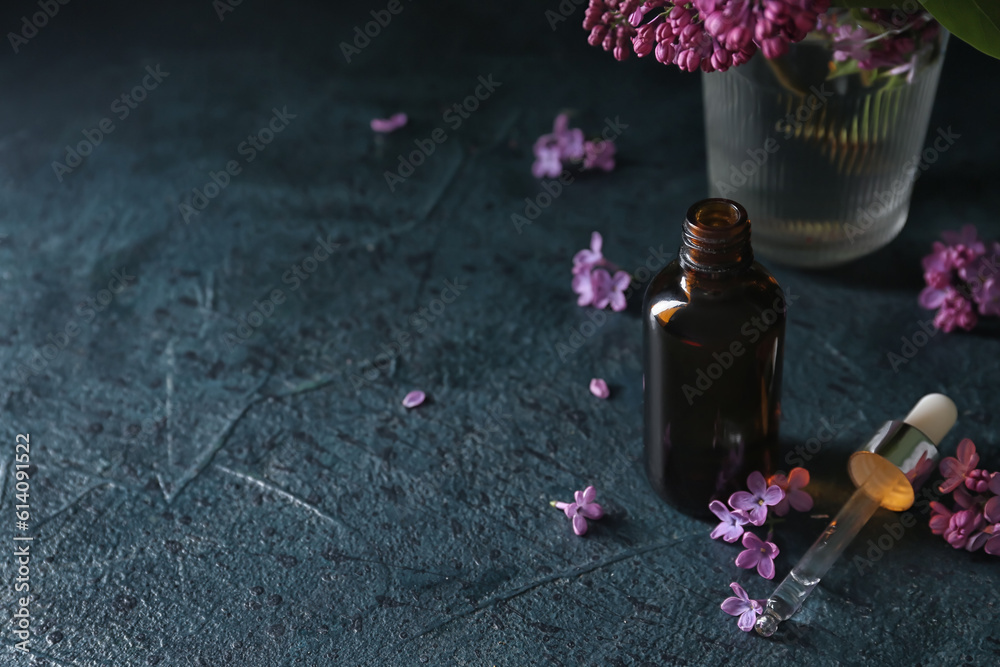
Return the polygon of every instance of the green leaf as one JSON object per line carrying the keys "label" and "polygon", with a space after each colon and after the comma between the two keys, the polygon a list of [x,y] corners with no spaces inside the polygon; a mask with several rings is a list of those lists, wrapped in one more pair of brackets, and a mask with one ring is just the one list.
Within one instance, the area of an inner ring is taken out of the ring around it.
{"label": "green leaf", "polygon": [[994,0],[922,0],[923,6],[946,28],[958,38],[968,43],[977,49],[995,58],[1000,59],[1000,4]]}

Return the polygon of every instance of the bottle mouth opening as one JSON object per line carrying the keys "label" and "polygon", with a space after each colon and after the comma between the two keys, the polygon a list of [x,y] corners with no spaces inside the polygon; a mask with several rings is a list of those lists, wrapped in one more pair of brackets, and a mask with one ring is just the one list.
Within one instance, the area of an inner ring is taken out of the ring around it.
{"label": "bottle mouth opening", "polygon": [[692,206],[688,211],[687,220],[697,229],[713,235],[717,233],[721,235],[730,232],[733,228],[746,223],[748,218],[746,210],[739,204],[731,200],[716,198],[704,200]]}

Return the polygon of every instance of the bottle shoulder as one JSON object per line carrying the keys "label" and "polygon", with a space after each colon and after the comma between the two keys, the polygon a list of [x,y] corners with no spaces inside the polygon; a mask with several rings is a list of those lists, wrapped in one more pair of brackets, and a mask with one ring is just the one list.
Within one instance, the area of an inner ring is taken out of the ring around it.
{"label": "bottle shoulder", "polygon": [[734,317],[751,317],[766,310],[775,310],[779,320],[785,320],[785,297],[782,289],[772,274],[760,263],[756,262],[736,276],[723,279],[701,279],[685,271],[676,260],[661,271],[649,284],[644,299],[644,316],[665,324],[675,316],[683,320],[682,311],[730,311]]}

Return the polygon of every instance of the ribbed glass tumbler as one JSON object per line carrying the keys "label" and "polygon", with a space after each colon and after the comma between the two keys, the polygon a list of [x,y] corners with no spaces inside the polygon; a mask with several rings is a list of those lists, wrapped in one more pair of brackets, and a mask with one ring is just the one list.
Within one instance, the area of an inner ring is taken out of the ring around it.
{"label": "ribbed glass tumbler", "polygon": [[810,38],[792,45],[788,55],[771,61],[758,54],[743,66],[702,76],[710,196],[740,200],[752,220],[755,252],[783,264],[814,268],[834,266],[868,254],[888,244],[901,230],[907,218],[915,178],[953,144],[957,135],[942,127],[924,144],[948,35],[943,29],[937,47],[925,54],[911,77],[874,77],[864,71],[828,79],[832,54],[828,42]]}

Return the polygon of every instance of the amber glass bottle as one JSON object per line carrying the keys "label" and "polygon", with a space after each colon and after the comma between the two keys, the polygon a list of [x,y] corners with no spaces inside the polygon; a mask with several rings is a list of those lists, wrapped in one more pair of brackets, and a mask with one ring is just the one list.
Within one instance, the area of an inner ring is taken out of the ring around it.
{"label": "amber glass bottle", "polygon": [[659,495],[681,511],[698,517],[710,517],[708,503],[715,498],[725,502],[733,491],[745,489],[747,475],[755,469],[769,475],[777,458],[781,378],[786,310],[784,294],[772,275],[752,257],[749,216],[741,205],[726,199],[706,199],[691,206],[684,221],[679,256],[652,280],[646,291],[643,310],[644,344],[645,461],[649,480]]}

